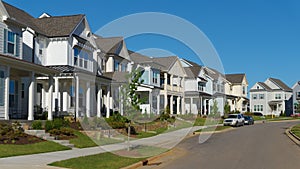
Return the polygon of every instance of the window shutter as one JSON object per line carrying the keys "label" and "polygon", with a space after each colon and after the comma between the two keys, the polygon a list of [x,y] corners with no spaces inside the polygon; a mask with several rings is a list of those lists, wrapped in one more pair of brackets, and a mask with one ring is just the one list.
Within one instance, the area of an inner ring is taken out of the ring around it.
{"label": "window shutter", "polygon": [[18,56],[20,56],[20,35],[19,37],[16,33],[15,36],[16,41],[14,42],[16,42],[15,46],[16,44],[15,48],[16,46],[16,51],[15,55]]}
{"label": "window shutter", "polygon": [[4,29],[4,44],[3,48],[5,49],[3,49],[4,53],[7,53],[7,29]]}

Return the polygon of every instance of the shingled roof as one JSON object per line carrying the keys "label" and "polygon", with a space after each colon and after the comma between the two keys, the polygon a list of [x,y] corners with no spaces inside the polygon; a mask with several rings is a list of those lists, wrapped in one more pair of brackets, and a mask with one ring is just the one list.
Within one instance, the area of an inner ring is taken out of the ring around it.
{"label": "shingled roof", "polygon": [[107,38],[101,37],[97,35],[94,36],[96,37],[95,40],[97,45],[101,50],[102,51],[106,53],[118,54],[120,53],[116,53],[119,51],[117,51],[124,39],[122,38],[124,37],[111,37]]}
{"label": "shingled roof", "polygon": [[272,90],[272,88],[268,86],[268,85],[263,82],[258,82],[258,86],[259,85],[264,88],[264,89],[268,91]]}
{"label": "shingled roof", "polygon": [[36,19],[32,16],[23,10],[22,10],[11,5],[3,1],[2,2],[3,4],[11,20],[12,20],[20,24],[31,28],[41,33],[44,33],[37,25],[35,22]]}
{"label": "shingled roof", "polygon": [[159,63],[164,66],[164,67],[163,71],[167,71],[171,69],[171,68],[174,64],[178,58],[177,56],[170,56],[166,57],[161,57],[153,58],[153,61]]}
{"label": "shingled roof", "polygon": [[80,14],[79,15],[59,16],[53,16],[49,17],[39,18],[35,20],[36,24],[43,30],[46,36],[51,37],[64,37],[68,36],[73,32],[76,27],[85,16],[86,15]]}
{"label": "shingled roof", "polygon": [[230,83],[235,84],[241,84],[243,82],[245,75],[246,74],[226,74],[226,76],[225,74],[226,78]]}
{"label": "shingled roof", "polygon": [[185,67],[184,69],[187,75],[187,78],[193,78],[193,79],[198,77],[202,67],[200,66],[194,66],[190,67]]}
{"label": "shingled roof", "polygon": [[291,92],[294,91],[283,82],[279,79],[271,78],[269,78],[269,80],[276,84],[278,87],[285,91]]}
{"label": "shingled roof", "polygon": [[20,24],[31,28],[37,32],[46,36],[51,37],[62,37],[69,36],[74,30],[84,16],[85,15],[79,14],[80,15],[59,16],[55,16],[39,18],[35,18],[26,12],[7,3],[2,1],[3,4],[6,10],[9,15],[9,19],[10,19]]}

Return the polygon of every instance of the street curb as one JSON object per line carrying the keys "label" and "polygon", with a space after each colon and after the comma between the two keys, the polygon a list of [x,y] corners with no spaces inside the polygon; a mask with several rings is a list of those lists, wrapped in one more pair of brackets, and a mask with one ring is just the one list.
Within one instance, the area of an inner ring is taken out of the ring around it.
{"label": "street curb", "polygon": [[296,135],[291,132],[292,127],[291,127],[285,131],[286,135],[295,143],[299,146],[300,146],[300,138],[296,136]]}
{"label": "street curb", "polygon": [[196,132],[192,133],[193,135],[192,136],[198,135],[201,134],[214,134],[223,133],[233,130],[237,129],[233,127],[231,128],[230,128],[219,131],[204,132]]}
{"label": "street curb", "polygon": [[136,163],[126,167],[120,168],[123,169],[135,169],[143,166],[144,161],[148,161],[146,162],[148,163],[157,159],[168,155],[172,153],[173,153],[174,150],[172,149],[164,153],[160,154],[156,156],[150,157],[149,158],[142,161],[140,161]]}

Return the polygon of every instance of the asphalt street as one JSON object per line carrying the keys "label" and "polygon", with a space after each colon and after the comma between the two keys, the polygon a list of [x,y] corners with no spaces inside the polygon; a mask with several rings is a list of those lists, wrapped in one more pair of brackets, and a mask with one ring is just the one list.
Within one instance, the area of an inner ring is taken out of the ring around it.
{"label": "asphalt street", "polygon": [[207,141],[205,143],[199,144],[199,137],[194,137],[187,139],[177,146],[177,147],[186,151],[185,155],[176,159],[170,160],[154,168],[183,169],[300,169],[300,147],[290,140],[285,134],[285,130],[294,124],[300,123],[299,122],[287,122],[273,123],[257,124],[253,126],[245,126],[223,133],[215,134]]}

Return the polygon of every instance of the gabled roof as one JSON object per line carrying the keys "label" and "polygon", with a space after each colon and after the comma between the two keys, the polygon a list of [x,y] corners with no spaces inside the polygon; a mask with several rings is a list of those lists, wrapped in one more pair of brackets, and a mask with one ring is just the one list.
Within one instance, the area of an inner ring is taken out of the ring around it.
{"label": "gabled roof", "polygon": [[198,78],[200,72],[202,68],[201,66],[194,66],[190,67],[184,67],[184,69],[187,75],[187,78],[191,78],[195,79],[193,78]]}
{"label": "gabled roof", "polygon": [[167,57],[161,57],[153,58],[153,61],[159,63],[164,66],[163,72],[164,71],[169,71],[176,61],[177,61],[178,57],[176,56],[169,56]]}
{"label": "gabled roof", "polygon": [[146,56],[136,52],[128,50],[130,51],[128,51],[130,56],[130,57],[134,63],[140,63],[151,62],[153,61],[151,57]]}
{"label": "gabled roof", "polygon": [[241,84],[243,82],[245,75],[246,74],[226,74],[226,76],[225,74],[226,78],[230,83],[235,84]]}
{"label": "gabled roof", "polygon": [[124,40],[123,37],[112,37],[106,38],[96,35],[95,36],[95,41],[97,45],[101,50],[102,51],[105,53],[119,54],[118,51],[117,51],[120,46],[120,44],[121,46]]}
{"label": "gabled roof", "polygon": [[65,37],[70,35],[75,29],[80,22],[85,16],[86,15],[79,14],[79,15],[59,16],[53,16],[49,17],[37,18],[35,21],[38,26],[42,29],[46,36],[51,37]]}
{"label": "gabled roof", "polygon": [[23,10],[22,10],[11,5],[3,1],[2,2],[8,14],[10,19],[20,24],[31,28],[38,32],[43,33],[43,31],[37,26],[35,22],[35,18]]}
{"label": "gabled roof", "polygon": [[285,91],[287,91],[291,92],[293,90],[289,87],[283,82],[279,79],[271,78],[268,79],[280,88]]}
{"label": "gabled roof", "polygon": [[272,90],[272,88],[268,86],[268,85],[263,82],[258,82],[257,84],[264,88],[264,89],[268,91]]}
{"label": "gabled roof", "polygon": [[136,66],[138,64],[148,66],[146,65],[150,66],[155,69],[162,70],[167,69],[164,66],[157,62],[155,62],[153,58],[146,56],[136,52],[130,51],[129,52],[128,50],[130,57]]}
{"label": "gabled roof", "polygon": [[7,3],[2,1],[4,6],[9,14],[9,18],[14,21],[20,24],[31,28],[35,31],[46,36],[51,37],[64,37],[69,36],[80,22],[84,16],[85,15],[79,14],[80,15],[59,16],[44,17],[40,18],[35,18],[26,12]]}

